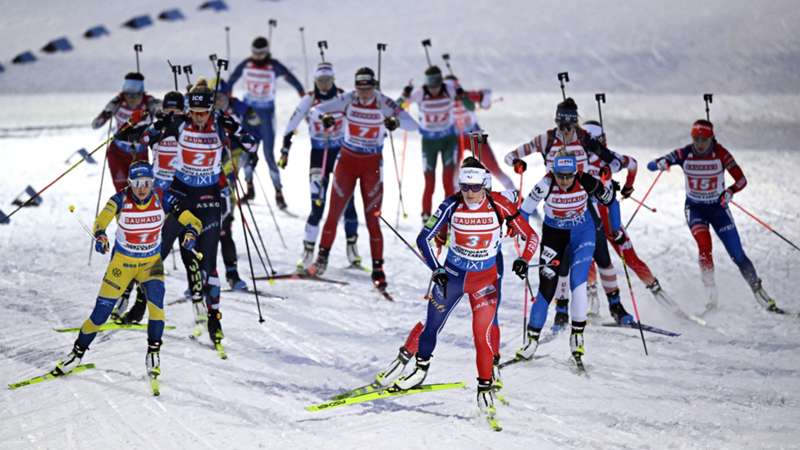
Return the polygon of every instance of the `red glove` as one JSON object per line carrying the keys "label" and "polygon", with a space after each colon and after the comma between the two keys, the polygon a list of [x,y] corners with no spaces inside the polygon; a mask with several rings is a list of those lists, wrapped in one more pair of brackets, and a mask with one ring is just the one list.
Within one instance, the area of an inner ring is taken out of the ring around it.
{"label": "red glove", "polygon": [[130,120],[131,124],[136,124],[140,122],[147,114],[147,110],[137,109],[132,114]]}
{"label": "red glove", "polygon": [[524,161],[519,159],[515,159],[512,164],[514,169],[514,173],[521,174],[525,172],[527,168],[527,163]]}

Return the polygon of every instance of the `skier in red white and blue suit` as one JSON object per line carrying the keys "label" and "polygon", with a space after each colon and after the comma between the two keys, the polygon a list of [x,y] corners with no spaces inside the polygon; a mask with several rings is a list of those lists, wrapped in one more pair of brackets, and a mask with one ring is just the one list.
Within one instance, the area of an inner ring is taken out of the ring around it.
{"label": "skier in red white and blue suit", "polygon": [[[462,166],[459,176],[460,192],[445,199],[417,237],[417,244],[426,263],[432,271],[432,296],[428,303],[426,323],[420,338],[415,370],[394,383],[398,389],[408,389],[419,385],[424,381],[437,340],[437,336],[453,309],[464,295],[468,296],[473,314],[473,331],[478,373],[478,403],[481,408],[493,405],[494,392],[492,384],[494,347],[499,345],[492,332],[499,292],[497,257],[503,225],[507,224],[526,241],[521,257],[513,262],[513,271],[523,279],[527,274],[528,262],[535,254],[540,240],[511,201],[500,193],[486,191],[485,186],[489,173],[475,158],[468,158]],[[446,261],[440,264],[430,243],[444,224],[448,225],[450,236]]]}
{"label": "skier in red white and blue suit", "polygon": [[[700,119],[694,122],[691,131],[692,143],[649,162],[647,166],[650,171],[668,170],[670,166],[677,165],[682,168],[685,176],[685,214],[687,223],[698,246],[699,260],[703,283],[708,295],[707,310],[716,308],[717,302],[717,293],[714,278],[714,269],[711,239],[708,225],[712,227],[753,292],[757,301],[768,310],[777,311],[776,303],[764,290],[755,268],[745,253],[729,207],[734,195],[745,187],[747,182],[743,172],[727,149],[717,142],[714,136],[713,124],[707,120]],[[725,182],[725,170],[733,177],[734,183],[726,189]]]}
{"label": "skier in red white and blue suit", "polygon": [[259,133],[263,143],[263,152],[269,167],[270,176],[276,192],[276,203],[281,210],[287,208],[282,192],[282,187],[279,170],[274,156],[275,124],[275,102],[277,78],[282,77],[295,89],[301,98],[305,95],[304,88],[298,79],[279,61],[271,56],[268,42],[266,38],[260,36],[254,39],[251,49],[252,55],[236,66],[229,79],[229,83],[232,88],[241,77],[244,81],[246,92],[244,102],[254,110],[260,120]]}

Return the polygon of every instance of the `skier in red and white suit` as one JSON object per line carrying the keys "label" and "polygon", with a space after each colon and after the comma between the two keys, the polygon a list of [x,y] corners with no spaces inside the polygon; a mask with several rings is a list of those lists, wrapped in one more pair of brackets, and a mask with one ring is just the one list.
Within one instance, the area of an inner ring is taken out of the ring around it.
{"label": "skier in red and white suit", "polygon": [[330,206],[323,229],[316,261],[308,269],[309,273],[318,275],[323,273],[327,267],[329,253],[335,238],[337,225],[347,203],[353,194],[356,182],[360,180],[366,225],[369,233],[372,262],[372,279],[378,290],[384,290],[387,285],[383,265],[383,242],[378,215],[380,215],[383,195],[382,154],[385,130],[392,131],[399,127],[409,131],[416,131],[419,125],[397,103],[377,90],[377,80],[372,69],[364,66],[355,73],[355,90],[318,105],[312,113],[315,121],[318,117],[325,127],[333,127],[336,121],[330,113],[344,111],[345,130],[344,141],[334,170],[330,198]]}
{"label": "skier in red and white suit", "polygon": [[121,93],[112,98],[102,111],[92,122],[92,128],[97,129],[113,118],[113,123],[115,137],[107,148],[107,155],[109,170],[117,193],[127,186],[128,169],[132,162],[139,160],[148,161],[147,147],[138,143],[139,138],[160,108],[160,101],[147,94],[144,89],[144,76],[139,73],[128,73],[125,77]]}
{"label": "skier in red and white suit", "polygon": [[[482,408],[493,405],[493,391],[492,387],[494,348],[499,345],[499,334],[492,333],[498,298],[498,279],[497,256],[504,225],[512,227],[526,241],[522,253],[513,263],[513,271],[523,279],[527,274],[528,263],[535,253],[539,243],[539,238],[511,201],[501,193],[489,192],[485,189],[488,173],[476,158],[466,158],[459,174],[460,192],[444,200],[417,237],[417,245],[427,265],[432,271],[432,297],[428,302],[426,322],[420,338],[414,371],[395,382],[397,389],[408,389],[420,385],[425,379],[437,341],[437,336],[453,309],[464,295],[468,296],[473,315],[472,324],[478,374],[478,403]],[[443,265],[437,260],[430,242],[447,223],[450,236],[446,260]]]}

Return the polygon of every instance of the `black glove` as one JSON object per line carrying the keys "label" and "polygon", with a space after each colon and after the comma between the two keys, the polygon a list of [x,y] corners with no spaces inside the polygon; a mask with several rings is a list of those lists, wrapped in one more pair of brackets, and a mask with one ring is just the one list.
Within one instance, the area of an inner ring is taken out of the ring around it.
{"label": "black glove", "polygon": [[321,120],[323,127],[327,129],[333,127],[335,124],[335,120],[333,116],[329,114],[326,114],[322,115]]}
{"label": "black glove", "polygon": [[292,142],[293,133],[287,133],[283,138],[283,143],[282,150],[285,149],[288,151],[291,148]]}
{"label": "black glove", "polygon": [[522,258],[517,258],[513,263],[512,268],[513,272],[518,275],[521,279],[525,279],[527,277],[528,267],[528,263]]}
{"label": "black glove", "polygon": [[633,194],[634,190],[633,186],[625,185],[621,190],[621,194],[622,198],[628,198]]}
{"label": "black glove", "polygon": [[402,96],[407,98],[411,96],[413,90],[413,86],[409,84],[403,88]]}
{"label": "black glove", "polygon": [[441,287],[442,289],[446,288],[448,281],[448,275],[446,271],[443,267],[441,267],[433,271],[432,278],[433,282],[437,285]]}
{"label": "black glove", "polygon": [[398,128],[400,124],[398,119],[393,116],[389,116],[391,117],[386,117],[384,120],[384,124],[387,130],[391,132]]}
{"label": "black glove", "polygon": [[237,122],[231,117],[227,115],[223,115],[220,120],[223,127],[230,134],[234,133],[238,130],[239,126]]}
{"label": "black glove", "polygon": [[613,189],[615,192],[619,192],[621,188],[620,187],[620,183],[615,180],[611,179]]}
{"label": "black glove", "polygon": [[514,169],[514,173],[521,174],[525,172],[527,168],[527,163],[524,161],[519,159],[515,159],[512,164]]}

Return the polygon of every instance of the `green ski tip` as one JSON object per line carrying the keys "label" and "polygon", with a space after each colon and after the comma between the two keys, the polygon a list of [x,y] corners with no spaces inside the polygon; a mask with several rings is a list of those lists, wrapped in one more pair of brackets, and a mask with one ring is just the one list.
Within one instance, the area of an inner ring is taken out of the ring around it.
{"label": "green ski tip", "polygon": [[[113,330],[147,330],[147,324],[125,324],[107,323],[102,325],[98,328],[98,332]],[[54,331],[59,332],[79,332],[81,329],[81,327],[70,327],[68,328],[54,328]],[[176,326],[168,325],[163,328],[166,330],[172,330],[176,329]]]}
{"label": "green ski tip", "polygon": [[56,374],[55,369],[43,375],[37,376],[14,383],[8,384],[9,389],[12,390],[22,387],[40,383],[43,382],[83,372],[89,369],[95,368],[95,364],[91,363],[89,364],[83,364],[76,367],[70,372],[64,375],[60,375]]}
{"label": "green ski tip", "polygon": [[314,405],[308,405],[305,409],[312,412],[320,411],[348,405],[357,404],[382,399],[416,394],[465,387],[463,382],[430,384],[420,386],[406,390],[397,390],[390,387],[385,389],[354,396],[334,400]]}

